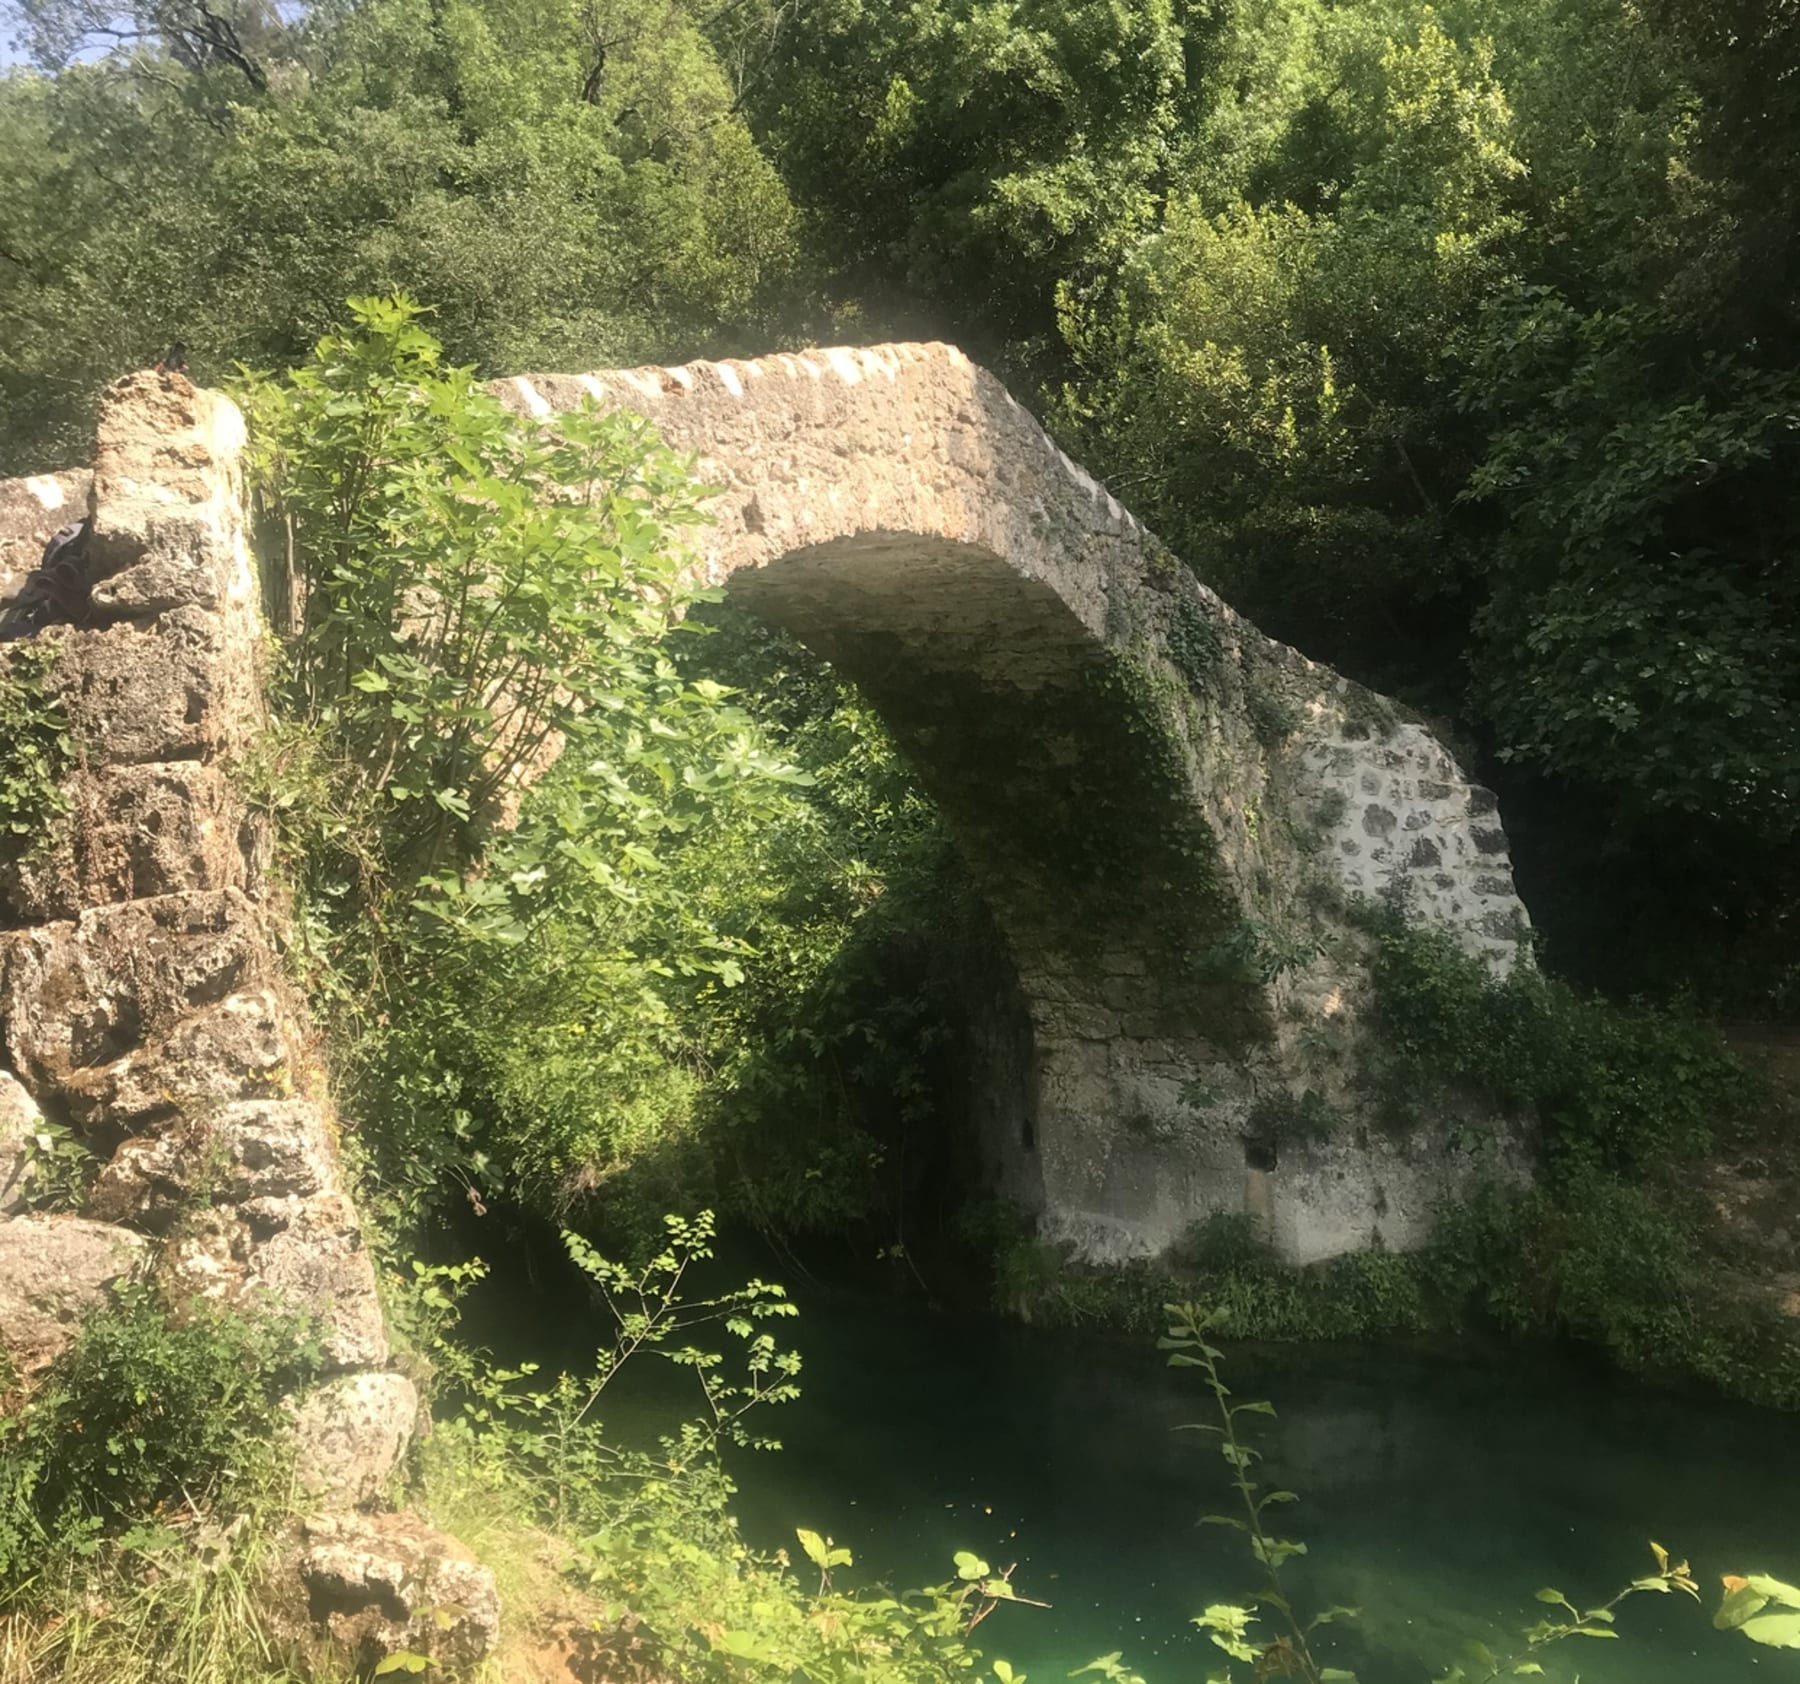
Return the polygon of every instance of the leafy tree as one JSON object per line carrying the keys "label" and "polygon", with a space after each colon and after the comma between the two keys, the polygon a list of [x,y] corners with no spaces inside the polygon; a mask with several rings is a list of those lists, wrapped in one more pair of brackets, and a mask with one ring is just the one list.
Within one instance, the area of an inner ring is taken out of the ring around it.
{"label": "leafy tree", "polygon": [[1079,370],[1057,405],[1062,423],[1203,574],[1274,632],[1387,686],[1442,696],[1455,685],[1456,632],[1475,560],[1452,507],[1472,442],[1455,415],[1457,330],[1475,304],[1508,273],[1519,226],[1512,199],[1525,168],[1512,147],[1512,116],[1484,40],[1457,43],[1425,8],[1413,10],[1406,35],[1382,36],[1380,15],[1351,26],[1314,7],[1279,8],[1266,36],[1246,31],[1218,72],[1238,95],[1218,100],[1186,147],[1197,185],[1172,194],[1155,237],[1142,242],[1118,277],[1090,290],[1064,286],[1061,319]]}
{"label": "leafy tree", "polygon": [[1180,12],[1172,0],[1040,0],[1025,6],[986,0],[927,0],[901,7],[874,0],[816,0],[769,45],[767,67],[744,96],[754,124],[797,202],[809,213],[809,240],[830,257],[839,283],[884,335],[952,335],[982,357],[1012,367],[1051,347],[1054,285],[1069,274],[1090,275],[1112,264],[1150,217],[1182,99],[1185,71]]}
{"label": "leafy tree", "polygon": [[[151,362],[173,338],[185,340],[196,378],[218,382],[236,362],[295,364],[332,324],[346,294],[407,287],[436,301],[436,328],[454,356],[496,374],[690,356],[767,342],[796,256],[792,215],[781,186],[732,109],[729,88],[705,40],[670,0],[374,0],[360,7],[324,7],[269,38],[265,88],[203,54],[182,56],[148,17],[145,39],[49,75],[19,70],[0,77],[0,161],[11,187],[0,234],[0,473],[59,467],[87,458],[97,392],[121,370]],[[60,13],[40,10],[26,20],[49,32]],[[63,51],[45,38],[39,53],[54,66]]]}

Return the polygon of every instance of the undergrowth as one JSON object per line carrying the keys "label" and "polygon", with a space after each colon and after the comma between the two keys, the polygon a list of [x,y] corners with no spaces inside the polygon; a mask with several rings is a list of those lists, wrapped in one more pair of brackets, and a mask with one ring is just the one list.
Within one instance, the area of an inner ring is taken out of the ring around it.
{"label": "undergrowth", "polygon": [[167,1684],[288,1684],[289,1680],[331,1684],[329,1660],[309,1653],[303,1622],[282,1618],[271,1597],[271,1575],[291,1502],[284,1399],[317,1374],[321,1358],[309,1326],[284,1313],[169,1299],[151,1284],[127,1285],[83,1322],[75,1339],[43,1374],[13,1386],[0,1425],[0,1684]]}

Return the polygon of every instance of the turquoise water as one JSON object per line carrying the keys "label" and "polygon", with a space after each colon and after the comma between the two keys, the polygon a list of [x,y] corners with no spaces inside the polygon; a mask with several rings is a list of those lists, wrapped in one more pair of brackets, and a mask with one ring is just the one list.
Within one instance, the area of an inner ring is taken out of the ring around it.
{"label": "turquoise water", "polygon": [[[1496,1647],[1537,1616],[1540,1585],[1598,1601],[1650,1566],[1649,1538],[1691,1558],[1704,1586],[1705,1612],[1684,1598],[1639,1596],[1620,1615],[1621,1642],[1583,1642],[1544,1658],[1549,1678],[1593,1684],[1800,1684],[1800,1654],[1763,1650],[1709,1627],[1721,1571],[1761,1570],[1800,1580],[1800,1420],[1657,1392],[1535,1348],[1498,1359],[1311,1346],[1231,1352],[1228,1376],[1239,1398],[1269,1397],[1281,1414],[1261,1435],[1268,1481],[1302,1493],[1283,1530],[1308,1542],[1310,1555],[1287,1570],[1296,1601],[1359,1605],[1363,1616],[1324,1659],[1356,1669],[1364,1684],[1423,1684],[1475,1636]],[[744,1525],[755,1543],[790,1544],[796,1523],[827,1532],[857,1552],[857,1571],[907,1586],[949,1576],[952,1550],[974,1548],[1051,1608],[1001,1610],[980,1630],[983,1646],[1046,1681],[1116,1648],[1153,1684],[1199,1681],[1213,1652],[1188,1618],[1208,1602],[1238,1598],[1253,1586],[1236,1534],[1195,1524],[1204,1511],[1225,1506],[1224,1468],[1209,1440],[1171,1429],[1204,1416],[1205,1397],[1192,1374],[1167,1370],[1153,1350],[931,1314],[888,1301],[805,1299],[794,1339],[805,1355],[804,1398],[768,1420],[785,1450],[734,1461]]]}

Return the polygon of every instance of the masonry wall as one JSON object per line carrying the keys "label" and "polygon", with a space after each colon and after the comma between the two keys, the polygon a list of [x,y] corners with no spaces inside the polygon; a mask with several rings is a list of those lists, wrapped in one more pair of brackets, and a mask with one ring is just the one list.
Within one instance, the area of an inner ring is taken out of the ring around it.
{"label": "masonry wall", "polygon": [[[344,1634],[480,1651],[498,1619],[491,1583],[456,1546],[403,1517],[352,1517],[355,1508],[379,1505],[421,1414],[414,1383],[392,1367],[373,1265],[339,1166],[337,1121],[317,1063],[312,1027],[284,977],[278,945],[282,911],[266,874],[266,838],[245,812],[230,766],[264,724],[260,594],[245,537],[239,462],[244,424],[233,404],[174,375],[137,374],[111,389],[101,418],[94,471],[0,483],[0,589],[34,565],[52,531],[91,512],[84,562],[87,593],[68,618],[0,648],[0,672],[30,660],[69,719],[79,763],[65,782],[68,812],[24,858],[0,865],[0,1349],[27,1379],[55,1359],[88,1311],[126,1277],[158,1277],[173,1296],[297,1309],[322,1326],[325,1378],[292,1404],[300,1494],[318,1513],[295,1543],[301,1605],[323,1585]],[[102,1161],[83,1209],[49,1214],[33,1209],[34,1139],[49,1122],[67,1129]],[[448,1634],[389,1617],[400,1580],[471,1612]]]}

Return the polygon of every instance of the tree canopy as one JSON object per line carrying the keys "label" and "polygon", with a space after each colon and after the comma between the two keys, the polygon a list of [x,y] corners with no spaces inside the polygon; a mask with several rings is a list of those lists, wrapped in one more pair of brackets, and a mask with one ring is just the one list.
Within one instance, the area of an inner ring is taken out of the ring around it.
{"label": "tree canopy", "polygon": [[1552,961],[1623,990],[1687,988],[1758,1011],[1791,1004],[1800,743],[1796,743],[1796,412],[1795,19],[1777,0],[1443,0],[1214,0],[335,0],[308,7],[153,0],[125,13],[91,0],[14,0],[7,16],[22,63],[0,76],[0,472],[55,468],[83,456],[99,388],[180,338],[200,379],[298,364],[350,295],[402,287],[427,301],[448,358],[488,374],[766,350],[825,338],[950,337],[990,364],[1208,580],[1277,635],[1426,710],[1501,791]]}

